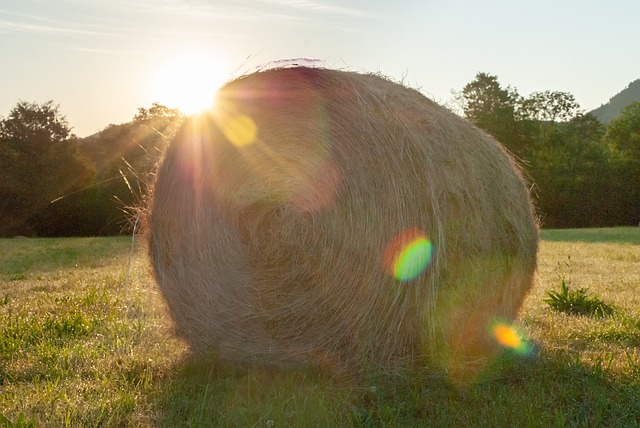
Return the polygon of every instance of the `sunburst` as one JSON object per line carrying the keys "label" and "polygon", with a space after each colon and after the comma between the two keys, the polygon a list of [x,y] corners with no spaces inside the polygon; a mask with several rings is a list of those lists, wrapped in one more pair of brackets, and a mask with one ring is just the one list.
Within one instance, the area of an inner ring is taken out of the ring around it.
{"label": "sunburst", "polygon": [[187,114],[194,114],[202,111],[212,106],[215,93],[228,78],[228,69],[224,60],[208,53],[191,50],[185,50],[169,56],[157,64],[152,71],[150,79],[150,87],[152,99],[171,108],[177,108]]}

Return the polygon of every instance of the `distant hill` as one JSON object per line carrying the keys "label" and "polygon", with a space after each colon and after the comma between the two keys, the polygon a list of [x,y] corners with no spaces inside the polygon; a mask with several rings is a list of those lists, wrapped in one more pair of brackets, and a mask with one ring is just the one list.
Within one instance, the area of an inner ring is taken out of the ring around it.
{"label": "distant hill", "polygon": [[167,144],[167,138],[173,134],[182,121],[182,117],[158,117],[145,120],[135,121],[117,125],[110,125],[101,131],[84,138],[79,139],[79,146],[82,153],[94,162],[99,176],[106,174],[112,175],[120,170],[125,170],[132,168],[137,172],[149,171],[158,160]]}
{"label": "distant hill", "polygon": [[88,208],[84,208],[84,233],[88,235],[115,235],[131,231],[139,208],[144,207],[145,196],[157,163],[168,144],[168,138],[172,136],[182,120],[181,118],[161,117],[134,121],[117,125],[110,125],[98,133],[78,140],[78,150],[92,162],[95,168],[95,182],[86,190],[79,193]]}
{"label": "distant hill", "polygon": [[634,102],[640,102],[640,79],[637,79],[629,84],[627,88],[611,98],[608,103],[602,105],[591,112],[596,117],[603,123],[607,124],[618,117],[623,109],[630,104]]}

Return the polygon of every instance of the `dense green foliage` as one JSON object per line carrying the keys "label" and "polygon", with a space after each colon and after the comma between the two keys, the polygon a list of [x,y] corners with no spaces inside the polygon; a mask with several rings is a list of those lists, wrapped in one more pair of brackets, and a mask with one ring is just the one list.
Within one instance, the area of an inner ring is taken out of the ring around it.
{"label": "dense green foliage", "polygon": [[79,152],[76,138],[71,132],[71,128],[52,101],[39,105],[20,101],[6,118],[0,122],[0,236],[40,234],[47,234],[50,227],[56,227],[62,218],[75,227],[81,226],[75,222],[74,212],[83,208],[77,200],[70,200],[52,207],[50,202],[60,195],[88,185],[95,175],[95,169],[89,160]]}
{"label": "dense green foliage", "polygon": [[640,103],[631,104],[623,110],[621,115],[606,127],[591,114],[582,114],[579,105],[571,94],[554,91],[536,92],[524,98],[512,87],[503,88],[494,75],[479,73],[474,81],[466,85],[458,95],[464,114],[469,120],[495,137],[519,159],[528,178],[532,182],[535,203],[544,227],[581,227],[637,225],[640,219]]}
{"label": "dense green foliage", "polygon": [[167,140],[184,118],[179,112],[154,103],[150,109],[141,108],[130,124],[110,125],[97,134],[81,139],[72,134],[71,128],[57,106],[51,101],[40,104],[20,102],[16,105],[7,118],[0,121],[0,236],[75,236],[112,235],[130,230],[135,207],[141,204],[153,169]]}
{"label": "dense green foliage", "polygon": [[[132,231],[136,208],[142,205],[156,164],[170,137],[185,117],[178,111],[154,102],[149,108],[140,108],[130,123],[109,126],[94,135],[81,139],[72,134],[71,128],[57,106],[51,100],[41,105],[20,101],[6,118],[0,119],[0,236],[71,236],[110,235]],[[605,126],[591,114],[583,114],[572,94],[556,91],[536,92],[523,98],[514,87],[504,87],[494,75],[480,73],[456,95],[465,117],[492,135],[517,157],[530,181],[538,213],[544,227],[581,227],[637,225],[640,219],[640,103],[629,104],[617,118]]]}

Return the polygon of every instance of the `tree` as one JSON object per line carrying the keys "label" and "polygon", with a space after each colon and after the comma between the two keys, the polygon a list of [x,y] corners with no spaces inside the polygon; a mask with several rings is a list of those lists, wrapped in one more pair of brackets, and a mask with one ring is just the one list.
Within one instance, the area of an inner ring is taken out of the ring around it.
{"label": "tree", "polygon": [[138,109],[138,113],[134,116],[133,120],[136,122],[142,122],[154,119],[161,118],[171,119],[172,120],[180,118],[183,116],[179,109],[172,109],[157,102],[153,102],[150,108],[148,109],[142,107]]}
{"label": "tree", "polygon": [[609,124],[605,137],[606,142],[614,151],[619,156],[625,160],[634,163],[640,163],[640,102],[635,102],[623,109],[619,118]]}
{"label": "tree", "polygon": [[535,147],[528,169],[537,187],[536,205],[545,227],[590,227],[607,225],[615,215],[606,202],[612,197],[607,147],[600,142],[605,130],[596,117],[589,115],[578,116],[567,122],[549,124],[546,139]]}
{"label": "tree", "polygon": [[77,141],[65,117],[60,113],[59,106],[50,101],[40,104],[19,101],[7,117],[0,122],[0,236],[37,233],[39,228],[35,218],[36,214],[40,214],[40,219],[44,220],[51,201],[86,185],[94,173],[89,161],[77,152]]}
{"label": "tree", "polygon": [[532,93],[528,98],[521,97],[515,88],[501,86],[496,76],[485,73],[477,73],[475,80],[466,85],[458,96],[458,101],[468,119],[495,137],[521,160],[525,173],[535,184],[534,198],[538,212],[546,227],[578,227],[629,224],[628,206],[634,206],[639,198],[630,194],[640,187],[640,172],[632,179],[629,172],[633,169],[630,163],[612,162],[612,153],[617,150],[619,159],[637,159],[640,165],[640,144],[635,144],[628,130],[632,120],[627,120],[621,130],[609,130],[609,145],[603,143],[604,128],[594,116],[582,114],[579,106],[571,93],[550,90]]}
{"label": "tree", "polygon": [[617,202],[617,207],[620,212],[620,223],[637,225],[640,220],[640,102],[635,102],[623,109],[619,118],[609,124],[604,139],[612,154],[612,165],[613,171],[612,182],[617,185],[617,190],[621,197]]}
{"label": "tree", "polygon": [[5,140],[22,141],[23,143],[34,142],[40,140],[46,140],[53,143],[65,141],[72,136],[71,129],[65,117],[60,113],[59,108],[52,100],[50,100],[42,104],[31,103],[23,101],[19,101],[11,111],[8,117],[1,122],[0,127],[0,139]]}
{"label": "tree", "polygon": [[534,92],[526,99],[522,100],[520,107],[520,114],[523,119],[534,120],[544,122],[553,123],[557,121],[566,122],[578,116],[580,112],[580,107],[572,94],[565,92],[548,90],[541,92]]}
{"label": "tree", "polygon": [[545,144],[554,144],[548,137],[555,135],[554,130],[559,126],[559,122],[567,122],[578,117],[581,113],[579,104],[575,100],[572,94],[565,92],[547,90],[542,92],[534,92],[527,98],[520,99],[518,110],[518,114],[519,118],[527,132],[529,144],[535,151],[535,147]]}
{"label": "tree", "polygon": [[477,73],[475,80],[466,85],[459,96],[459,101],[467,119],[493,136],[500,142],[519,157],[526,157],[526,143],[523,139],[522,129],[517,122],[516,112],[520,97],[516,90],[510,87],[503,88],[499,82],[497,76],[486,73]]}

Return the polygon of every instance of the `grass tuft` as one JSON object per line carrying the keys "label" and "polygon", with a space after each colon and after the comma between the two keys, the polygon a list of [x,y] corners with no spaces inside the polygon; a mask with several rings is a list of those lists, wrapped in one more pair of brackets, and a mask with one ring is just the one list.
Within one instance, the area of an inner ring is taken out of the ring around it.
{"label": "grass tuft", "polygon": [[36,424],[35,420],[31,419],[27,420],[23,412],[19,414],[16,421],[12,422],[1,413],[0,414],[0,426],[3,428],[35,428]]}
{"label": "grass tuft", "polygon": [[613,307],[606,303],[596,296],[588,296],[586,288],[581,288],[574,290],[570,290],[566,283],[566,279],[562,277],[560,291],[549,290],[545,292],[547,296],[543,301],[556,311],[577,315],[582,315],[594,317],[607,317],[613,315],[615,311]]}

